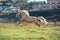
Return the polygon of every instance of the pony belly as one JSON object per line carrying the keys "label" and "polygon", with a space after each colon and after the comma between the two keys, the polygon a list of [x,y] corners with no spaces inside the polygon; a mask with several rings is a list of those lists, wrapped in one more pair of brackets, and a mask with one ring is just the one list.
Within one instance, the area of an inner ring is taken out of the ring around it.
{"label": "pony belly", "polygon": [[31,23],[36,21],[33,19],[31,19],[27,18],[29,19],[25,19],[21,20],[24,22]]}

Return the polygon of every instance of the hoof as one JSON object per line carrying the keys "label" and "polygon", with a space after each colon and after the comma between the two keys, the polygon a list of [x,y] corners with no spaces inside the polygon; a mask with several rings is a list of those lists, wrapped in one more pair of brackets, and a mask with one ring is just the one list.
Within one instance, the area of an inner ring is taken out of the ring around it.
{"label": "hoof", "polygon": [[38,25],[39,27],[41,26],[39,25]]}

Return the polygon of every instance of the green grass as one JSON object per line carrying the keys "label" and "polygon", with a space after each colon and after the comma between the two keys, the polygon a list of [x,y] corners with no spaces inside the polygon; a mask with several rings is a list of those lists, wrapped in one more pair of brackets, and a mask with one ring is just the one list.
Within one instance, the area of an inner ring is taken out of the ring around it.
{"label": "green grass", "polygon": [[11,24],[0,23],[0,40],[60,40],[60,27],[56,26],[58,27],[47,26],[49,27],[45,26],[37,27],[39,26],[33,26],[29,25],[28,27],[28,25],[23,27],[17,26],[19,27],[15,26],[17,25]]}

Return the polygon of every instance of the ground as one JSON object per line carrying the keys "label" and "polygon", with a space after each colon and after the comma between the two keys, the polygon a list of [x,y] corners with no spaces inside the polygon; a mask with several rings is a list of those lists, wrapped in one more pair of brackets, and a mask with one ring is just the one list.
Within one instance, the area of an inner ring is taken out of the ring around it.
{"label": "ground", "polygon": [[0,23],[0,40],[60,40],[60,27],[58,26],[41,26],[39,27],[35,25],[26,25],[22,27],[18,26],[18,27],[14,24],[12,24],[8,23],[10,24],[6,23]]}

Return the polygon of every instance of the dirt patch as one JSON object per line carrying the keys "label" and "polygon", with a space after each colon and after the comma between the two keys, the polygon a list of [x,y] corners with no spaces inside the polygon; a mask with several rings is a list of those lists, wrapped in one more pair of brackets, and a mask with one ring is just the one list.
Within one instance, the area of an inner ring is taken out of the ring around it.
{"label": "dirt patch", "polygon": [[60,22],[48,22],[48,26],[60,26]]}

